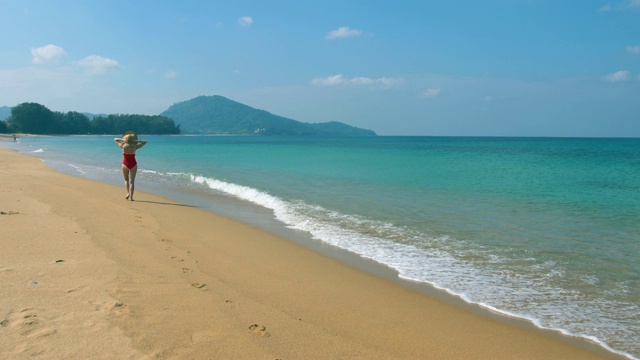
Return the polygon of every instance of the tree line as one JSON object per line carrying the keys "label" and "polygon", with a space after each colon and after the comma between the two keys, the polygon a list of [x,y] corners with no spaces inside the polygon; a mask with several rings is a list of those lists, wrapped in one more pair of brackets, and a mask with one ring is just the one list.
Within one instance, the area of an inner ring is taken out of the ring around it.
{"label": "tree line", "polygon": [[92,119],[81,113],[72,111],[65,113],[52,111],[40,104],[34,103],[23,103],[11,108],[11,115],[4,121],[0,121],[0,133],[19,133],[61,135],[68,135],[93,134],[97,135],[108,134],[121,134],[127,131],[131,130],[139,134],[180,134],[180,126],[175,124],[172,118],[158,115],[154,116],[130,114],[116,114],[96,117]]}

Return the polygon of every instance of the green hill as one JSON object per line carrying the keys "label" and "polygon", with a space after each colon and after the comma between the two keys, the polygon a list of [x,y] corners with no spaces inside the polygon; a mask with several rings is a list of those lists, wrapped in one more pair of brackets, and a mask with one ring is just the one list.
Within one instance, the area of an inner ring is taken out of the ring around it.
{"label": "green hill", "polygon": [[182,134],[223,134],[246,135],[293,135],[297,136],[304,135],[373,136],[377,135],[373,131],[354,127],[340,122],[314,123],[315,124],[305,123],[275,115],[263,110],[256,109],[246,105],[233,101],[222,96],[200,96],[189,100],[174,104],[161,114],[174,120],[180,127]]}

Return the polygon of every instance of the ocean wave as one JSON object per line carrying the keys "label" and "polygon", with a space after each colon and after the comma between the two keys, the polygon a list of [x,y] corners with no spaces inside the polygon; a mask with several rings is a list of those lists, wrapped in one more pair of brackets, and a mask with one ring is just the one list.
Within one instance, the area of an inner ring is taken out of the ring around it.
{"label": "ocean wave", "polygon": [[67,163],[68,166],[71,167],[76,170],[79,174],[83,175],[87,174],[86,173],[82,168],[78,166],[73,164]]}

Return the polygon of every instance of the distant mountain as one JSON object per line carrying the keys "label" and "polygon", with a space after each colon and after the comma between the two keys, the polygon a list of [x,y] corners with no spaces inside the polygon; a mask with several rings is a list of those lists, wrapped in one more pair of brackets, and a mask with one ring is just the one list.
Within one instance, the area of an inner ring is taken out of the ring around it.
{"label": "distant mountain", "polygon": [[0,109],[0,120],[4,121],[5,120],[11,115],[11,107],[5,106],[1,106]]}
{"label": "distant mountain", "polygon": [[224,134],[247,135],[328,135],[351,136],[376,136],[374,131],[358,128],[339,122],[315,123],[305,123],[275,115],[263,110],[256,109],[220,96],[201,96],[175,104],[159,115],[171,118],[180,128],[182,134]]}

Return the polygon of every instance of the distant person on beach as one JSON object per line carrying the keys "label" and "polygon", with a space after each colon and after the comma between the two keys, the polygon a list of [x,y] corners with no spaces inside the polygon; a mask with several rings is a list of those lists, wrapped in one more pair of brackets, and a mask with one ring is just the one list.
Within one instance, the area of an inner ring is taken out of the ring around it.
{"label": "distant person on beach", "polygon": [[122,138],[114,138],[114,140],[118,146],[122,149],[123,153],[122,171],[123,173],[125,184],[125,189],[127,193],[125,198],[131,201],[135,201],[133,197],[135,185],[135,179],[137,171],[137,162],[135,156],[136,150],[146,145],[147,141],[139,140],[137,135],[133,131],[129,131],[124,134]]}

